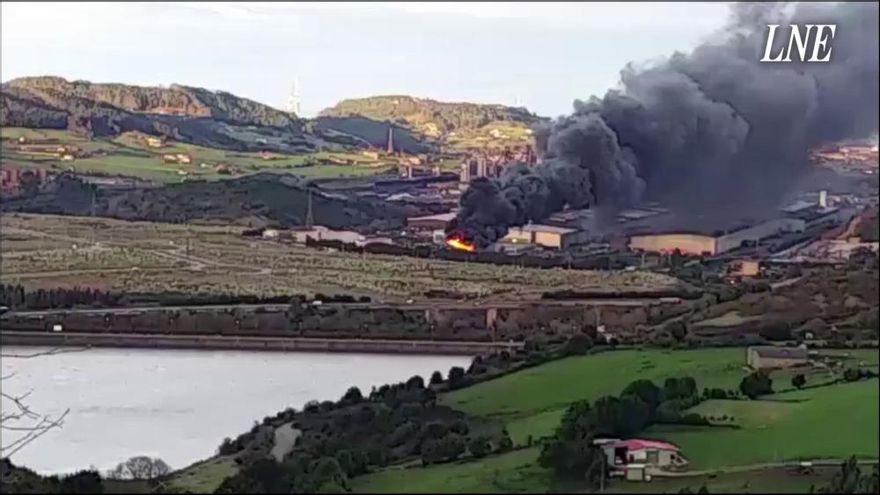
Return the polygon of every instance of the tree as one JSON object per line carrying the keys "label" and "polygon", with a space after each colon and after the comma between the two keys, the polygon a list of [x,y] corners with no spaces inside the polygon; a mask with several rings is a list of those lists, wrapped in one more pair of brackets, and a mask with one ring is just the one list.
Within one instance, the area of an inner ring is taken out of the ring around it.
{"label": "tree", "polygon": [[849,368],[845,371],[843,376],[845,380],[849,382],[858,381],[862,375],[860,370],[855,368]]}
{"label": "tree", "polygon": [[591,348],[593,343],[589,336],[581,333],[573,335],[569,338],[562,350],[562,354],[565,356],[576,355],[584,355]]}
{"label": "tree", "polygon": [[363,397],[358,387],[350,387],[343,396],[342,403],[355,404],[362,401]]}
{"label": "tree", "polygon": [[802,374],[798,374],[793,377],[792,376],[791,382],[792,386],[798,389],[800,389],[804,386],[806,382],[806,377]]}
{"label": "tree", "polygon": [[20,188],[23,195],[27,197],[33,197],[38,193],[40,184],[40,178],[36,173],[30,170],[27,170],[20,175]]}
{"label": "tree", "polygon": [[406,388],[412,390],[420,390],[424,388],[424,379],[420,376],[416,375],[407,380],[406,384]]}
{"label": "tree", "polygon": [[423,465],[427,465],[456,460],[459,457],[465,452],[466,446],[465,442],[462,436],[454,433],[451,433],[440,439],[430,439],[425,442],[422,447],[422,459]]}
{"label": "tree", "polygon": [[[19,451],[35,440],[53,429],[61,427],[70,409],[65,410],[56,418],[36,412],[29,407],[24,399],[31,393],[16,394],[9,392],[9,381],[16,376],[14,372],[7,375],[0,376],[0,397],[2,397],[2,413],[0,413],[0,430],[4,430],[0,440],[0,457],[7,458]],[[0,353],[0,359],[27,359],[58,354],[64,352],[77,352],[84,349],[62,349],[57,348],[28,354]]]}
{"label": "tree", "polygon": [[461,367],[456,366],[451,368],[449,372],[448,377],[450,388],[455,388],[463,385],[465,376],[465,370]]}
{"label": "tree", "polygon": [[348,478],[336,458],[330,457],[323,457],[312,462],[310,466],[310,485],[317,488],[317,490],[330,490],[335,493],[338,492],[334,487],[342,487],[344,492],[348,490]]}
{"label": "tree", "polygon": [[468,449],[473,457],[478,459],[486,456],[490,451],[490,446],[485,436],[477,436],[471,440],[468,445]]}
{"label": "tree", "polygon": [[661,396],[662,392],[652,381],[645,379],[641,379],[630,383],[623,391],[621,394],[622,396],[629,395],[634,395],[640,398],[645,403],[654,409],[658,406],[661,401]]}
{"label": "tree", "polygon": [[289,475],[280,464],[271,459],[259,459],[236,474],[225,479],[215,491],[215,493],[227,493],[232,494],[239,493],[252,494],[275,493],[291,493],[293,484]]}
{"label": "tree", "polygon": [[502,435],[499,441],[498,446],[498,452],[503,453],[508,452],[513,449],[513,443],[506,429],[502,430]]}
{"label": "tree", "polygon": [[754,399],[761,395],[771,394],[773,393],[772,384],[772,380],[766,372],[762,370],[758,370],[743,378],[740,384],[739,388],[742,394],[752,399]]}
{"label": "tree", "polygon": [[164,461],[158,458],[151,458],[147,456],[136,456],[118,464],[113,470],[108,473],[108,478],[122,480],[149,480],[161,477],[170,473],[171,469]]}
{"label": "tree", "polygon": [[819,493],[848,494],[873,494],[880,493],[880,474],[877,463],[873,467],[871,475],[863,475],[854,456],[842,463],[839,471],[835,473],[829,485],[820,489]]}
{"label": "tree", "polygon": [[431,376],[430,379],[430,384],[433,385],[438,385],[443,383],[443,379],[442,374],[438,371],[434,371]]}
{"label": "tree", "polygon": [[682,341],[687,334],[687,329],[684,323],[681,320],[677,319],[666,324],[663,328],[667,333],[673,337],[678,341]]}
{"label": "tree", "polygon": [[72,494],[76,493],[81,494],[90,494],[95,493],[100,494],[104,492],[103,482],[98,472],[89,470],[84,470],[61,478],[59,483],[58,492],[64,494]]}

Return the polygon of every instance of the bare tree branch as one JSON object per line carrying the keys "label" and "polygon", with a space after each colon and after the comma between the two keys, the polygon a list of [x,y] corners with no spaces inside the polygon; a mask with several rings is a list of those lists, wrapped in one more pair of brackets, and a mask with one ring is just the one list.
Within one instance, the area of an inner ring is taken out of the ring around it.
{"label": "bare tree branch", "polygon": [[8,445],[0,447],[0,454],[7,458],[27,445],[52,429],[61,426],[65,417],[66,417],[70,410],[66,409],[58,419],[54,420],[44,417],[36,426],[29,427],[28,434],[14,441]]}
{"label": "bare tree branch", "polygon": [[[24,433],[23,435],[7,444],[0,445],[0,456],[9,457],[49,431],[55,428],[60,428],[70,409],[66,409],[58,418],[54,419],[48,415],[43,415],[33,411],[24,401],[31,395],[32,389],[22,394],[14,395],[0,391],[0,397],[4,402],[0,416],[0,430],[4,431]],[[88,349],[88,347],[82,348],[57,348],[26,354],[0,353],[0,358],[16,358],[25,359],[71,352],[80,352]],[[5,381],[15,376],[15,371],[7,375],[0,377],[0,381]]]}

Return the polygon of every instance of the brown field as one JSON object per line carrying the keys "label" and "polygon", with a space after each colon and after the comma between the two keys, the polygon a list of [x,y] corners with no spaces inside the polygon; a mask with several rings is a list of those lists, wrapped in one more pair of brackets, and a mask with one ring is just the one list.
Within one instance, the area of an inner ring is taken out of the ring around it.
{"label": "brown field", "polygon": [[156,292],[165,290],[266,295],[328,293],[367,295],[386,301],[418,299],[428,290],[447,290],[493,300],[538,298],[543,291],[564,289],[603,291],[628,290],[655,290],[676,287],[680,282],[667,276],[643,272],[610,272],[555,269],[548,270],[379,255],[343,253],[241,238],[239,226],[195,226],[123,221],[98,218],[19,214],[2,215],[0,283],[20,283],[31,288],[42,288],[79,285],[126,291]]}

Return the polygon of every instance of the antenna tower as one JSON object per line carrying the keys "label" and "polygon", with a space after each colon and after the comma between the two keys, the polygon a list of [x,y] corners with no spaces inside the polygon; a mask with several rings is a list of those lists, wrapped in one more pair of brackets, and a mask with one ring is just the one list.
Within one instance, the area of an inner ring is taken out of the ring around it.
{"label": "antenna tower", "polygon": [[287,111],[292,114],[296,116],[301,116],[301,101],[299,89],[299,82],[298,78],[295,78],[293,83],[291,92],[288,98],[287,107]]}

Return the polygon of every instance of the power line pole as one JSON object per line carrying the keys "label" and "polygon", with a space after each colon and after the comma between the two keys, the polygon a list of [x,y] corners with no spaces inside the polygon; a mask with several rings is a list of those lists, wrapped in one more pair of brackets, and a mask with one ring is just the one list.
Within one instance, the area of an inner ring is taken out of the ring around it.
{"label": "power line pole", "polygon": [[94,245],[96,244],[96,233],[97,229],[96,210],[96,191],[93,185],[91,192],[91,206],[92,228],[92,235],[91,244]]}

